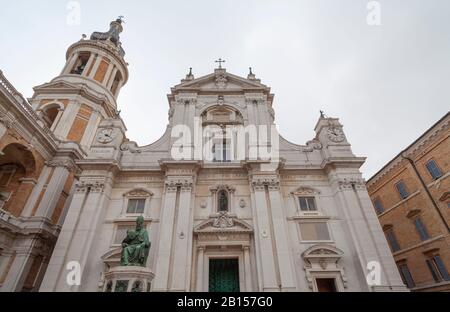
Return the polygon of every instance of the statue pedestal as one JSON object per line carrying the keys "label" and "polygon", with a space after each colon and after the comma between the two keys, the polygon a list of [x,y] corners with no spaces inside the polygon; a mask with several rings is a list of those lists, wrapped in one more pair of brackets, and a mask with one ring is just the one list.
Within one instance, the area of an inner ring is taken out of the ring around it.
{"label": "statue pedestal", "polygon": [[135,266],[118,266],[109,270],[105,275],[105,281],[104,285],[103,292],[149,292],[150,290],[151,283],[154,277],[154,273],[149,269],[145,267]]}

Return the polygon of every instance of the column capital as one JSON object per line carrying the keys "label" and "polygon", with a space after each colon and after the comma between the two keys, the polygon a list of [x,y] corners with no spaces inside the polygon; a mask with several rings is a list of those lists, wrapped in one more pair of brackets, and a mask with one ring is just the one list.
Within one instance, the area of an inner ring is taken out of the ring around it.
{"label": "column capital", "polygon": [[262,176],[256,176],[252,177],[251,182],[252,186],[255,191],[260,191],[265,190],[266,185],[268,187],[269,191],[275,191],[280,189],[280,180],[278,176],[276,175],[266,175]]}
{"label": "column capital", "polygon": [[168,192],[176,192],[178,188],[179,187],[180,187],[182,192],[189,192],[191,191],[194,184],[194,180],[193,177],[187,177],[185,178],[167,178],[165,182],[166,190]]}
{"label": "column capital", "polygon": [[72,159],[55,159],[45,162],[46,166],[55,168],[58,167],[62,167],[67,169],[70,171],[74,170],[78,170],[78,167]]}
{"label": "column capital", "polygon": [[341,179],[339,178],[335,180],[335,182],[339,190],[352,190],[354,186],[355,190],[365,190],[366,186],[364,180],[359,178],[343,178]]}
{"label": "column capital", "polygon": [[103,193],[106,184],[105,181],[80,181],[75,184],[75,189],[77,193],[86,193],[89,188],[91,193]]}

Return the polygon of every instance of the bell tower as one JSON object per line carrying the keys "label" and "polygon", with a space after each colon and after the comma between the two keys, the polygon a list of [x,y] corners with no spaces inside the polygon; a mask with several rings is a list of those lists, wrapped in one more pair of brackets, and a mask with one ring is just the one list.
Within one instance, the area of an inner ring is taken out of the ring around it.
{"label": "bell tower", "polygon": [[80,40],[69,47],[66,54],[66,62],[59,76],[49,82],[34,88],[35,93],[30,101],[33,107],[42,118],[48,127],[58,139],[66,141],[74,141],[80,144],[84,150],[89,149],[94,138],[97,127],[103,119],[112,118],[117,118],[118,114],[117,105],[117,99],[120,91],[127,81],[128,77],[127,64],[124,59],[125,54],[120,39],[120,35],[123,30],[123,21],[121,16],[110,23],[110,29],[106,32],[94,32],[87,40],[85,34]]}

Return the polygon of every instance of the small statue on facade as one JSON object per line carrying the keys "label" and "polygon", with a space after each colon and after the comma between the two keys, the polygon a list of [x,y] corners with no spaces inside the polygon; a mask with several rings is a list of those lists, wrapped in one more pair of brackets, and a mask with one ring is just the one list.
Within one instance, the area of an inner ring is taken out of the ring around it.
{"label": "small statue on facade", "polygon": [[151,244],[149,240],[148,232],[144,227],[144,218],[141,216],[139,216],[136,221],[136,230],[127,230],[127,235],[122,243],[122,248],[121,261],[120,266],[140,266],[145,267]]}

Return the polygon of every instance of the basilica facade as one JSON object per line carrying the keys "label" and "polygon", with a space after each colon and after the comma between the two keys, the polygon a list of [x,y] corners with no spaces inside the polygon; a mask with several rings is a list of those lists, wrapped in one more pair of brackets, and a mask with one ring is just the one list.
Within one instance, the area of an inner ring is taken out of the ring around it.
{"label": "basilica facade", "polygon": [[275,131],[274,95],[251,71],[246,78],[230,74],[221,64],[209,75],[197,78],[191,72],[168,94],[168,126],[161,139],[147,146],[140,146],[126,137],[126,127],[118,112],[117,97],[129,77],[121,40],[122,20],[111,21],[109,32],[97,32],[69,46],[61,74],[49,82],[36,87],[32,98],[24,99],[2,74],[0,88],[0,291],[115,291],[129,289],[134,286],[107,279],[121,264],[122,241],[140,216],[152,244],[144,267],[152,272],[151,279],[138,290],[156,292],[183,291],[401,291],[405,289],[377,218],[359,169],[366,159],[354,155],[338,119],[320,115],[315,128],[316,136],[302,146],[289,142]]}

